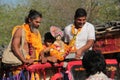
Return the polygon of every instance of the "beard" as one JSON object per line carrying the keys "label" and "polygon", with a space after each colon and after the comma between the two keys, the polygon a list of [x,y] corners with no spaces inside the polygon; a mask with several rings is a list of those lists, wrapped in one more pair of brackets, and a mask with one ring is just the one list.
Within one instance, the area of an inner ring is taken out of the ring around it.
{"label": "beard", "polygon": [[30,25],[30,28],[31,32],[36,33],[37,33],[38,29],[39,26],[35,26],[32,22]]}
{"label": "beard", "polygon": [[84,27],[82,26],[86,23],[74,23],[76,28],[78,29],[79,28]]}
{"label": "beard", "polygon": [[78,23],[78,26],[81,27],[86,23]]}

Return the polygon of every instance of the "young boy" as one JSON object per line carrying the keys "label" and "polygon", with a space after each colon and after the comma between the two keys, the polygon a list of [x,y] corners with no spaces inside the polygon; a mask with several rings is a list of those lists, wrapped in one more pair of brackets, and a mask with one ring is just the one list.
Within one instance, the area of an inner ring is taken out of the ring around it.
{"label": "young boy", "polygon": [[57,59],[55,57],[51,56],[50,57],[50,53],[49,50],[50,52],[50,47],[53,43],[55,40],[55,38],[50,34],[52,33],[49,32],[45,33],[44,38],[44,44],[43,45],[44,49],[41,54],[41,57],[40,58],[42,59],[42,63],[46,63],[47,61],[52,62],[57,62]]}

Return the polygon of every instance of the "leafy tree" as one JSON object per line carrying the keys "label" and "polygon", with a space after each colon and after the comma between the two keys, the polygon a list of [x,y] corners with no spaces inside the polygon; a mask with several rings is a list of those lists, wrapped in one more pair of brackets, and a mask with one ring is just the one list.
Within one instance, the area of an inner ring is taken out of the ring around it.
{"label": "leafy tree", "polygon": [[[0,44],[8,44],[9,41],[11,36],[11,31],[13,27],[17,25],[22,25],[20,24],[24,23],[24,19],[30,9],[35,9],[41,12],[42,12],[43,16],[43,20],[39,28],[42,35],[43,36],[45,32],[49,31],[50,26],[54,25],[63,28],[67,25],[73,22],[74,14],[76,9],[80,7],[85,8],[88,14],[88,18],[87,16],[88,21],[93,23],[94,24],[100,24],[111,21],[116,20],[120,20],[120,1],[118,0],[25,0],[28,2],[23,3],[23,5],[20,3],[15,6],[17,7],[12,7],[8,5],[2,5],[0,4],[0,39]],[[21,1],[23,0],[18,0]]]}

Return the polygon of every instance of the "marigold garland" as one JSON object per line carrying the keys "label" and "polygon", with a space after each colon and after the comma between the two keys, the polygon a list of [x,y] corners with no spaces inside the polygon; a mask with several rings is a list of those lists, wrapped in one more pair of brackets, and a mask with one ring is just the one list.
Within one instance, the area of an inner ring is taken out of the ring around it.
{"label": "marigold garland", "polygon": [[65,43],[63,46],[64,46],[64,52],[61,52],[56,49],[56,44],[55,46],[54,44],[50,46],[51,50],[50,48],[50,55],[55,57],[60,61],[64,60],[64,58],[68,50],[67,51],[68,47]]}
{"label": "marigold garland", "polygon": [[75,36],[79,33],[80,33],[81,29],[80,27],[77,31],[76,33],[75,29],[75,25],[72,25],[71,33]]}
{"label": "marigold garland", "polygon": [[38,30],[38,33],[33,33],[31,32],[28,24],[24,24],[23,28],[24,28],[26,35],[26,41],[31,44],[32,44],[32,45],[35,49],[36,55],[36,59],[39,59],[39,54],[43,49],[42,40],[41,39],[41,35],[40,35]]}
{"label": "marigold garland", "polygon": [[70,50],[71,52],[75,52],[76,50],[76,48],[74,44],[75,44],[76,37],[79,32],[80,34],[81,28],[78,29],[76,33],[75,29],[75,25],[72,25],[71,34],[73,34],[73,37],[69,44]]}

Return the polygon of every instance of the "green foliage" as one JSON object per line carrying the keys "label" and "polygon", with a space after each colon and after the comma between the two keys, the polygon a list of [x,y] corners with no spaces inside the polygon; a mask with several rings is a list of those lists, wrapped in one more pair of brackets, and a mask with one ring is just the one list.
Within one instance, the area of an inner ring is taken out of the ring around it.
{"label": "green foliage", "polygon": [[[115,1],[111,0],[108,0],[110,1],[106,0],[106,3],[102,3],[101,5],[102,5],[100,9],[99,10],[99,15],[100,13],[99,20],[100,20],[104,22],[108,22],[114,20],[120,20],[120,6],[117,6],[118,2],[117,1],[119,0],[113,0]],[[116,4],[116,2],[117,2],[117,3]],[[109,4],[106,4],[107,3]]]}
{"label": "green foliage", "polygon": [[6,6],[2,6],[5,8],[2,8],[0,14],[1,14],[0,17],[0,22],[1,20],[0,25],[0,35],[1,33],[0,38],[0,44],[8,44],[9,40],[10,40],[12,28],[17,25],[19,25],[23,24],[24,20],[24,19],[26,12],[25,8],[20,6],[16,6],[18,7],[16,8],[11,9],[8,5],[8,7]]}
{"label": "green foliage", "polygon": [[28,1],[26,5],[21,5],[19,4],[15,6],[17,7],[11,7],[8,5],[0,5],[0,44],[8,44],[9,40],[10,40],[12,28],[17,25],[20,25],[24,23],[25,15],[26,17],[30,9],[35,9],[41,12],[42,12],[43,16],[43,20],[41,24],[39,29],[42,36],[43,36],[45,32],[49,31],[50,26],[54,25],[63,28],[67,25],[73,22],[74,13],[77,8],[82,7],[86,9],[88,14],[88,21],[92,22],[94,24],[99,24],[104,23],[110,21],[116,20],[120,20],[120,4],[119,0],[28,0]]}

